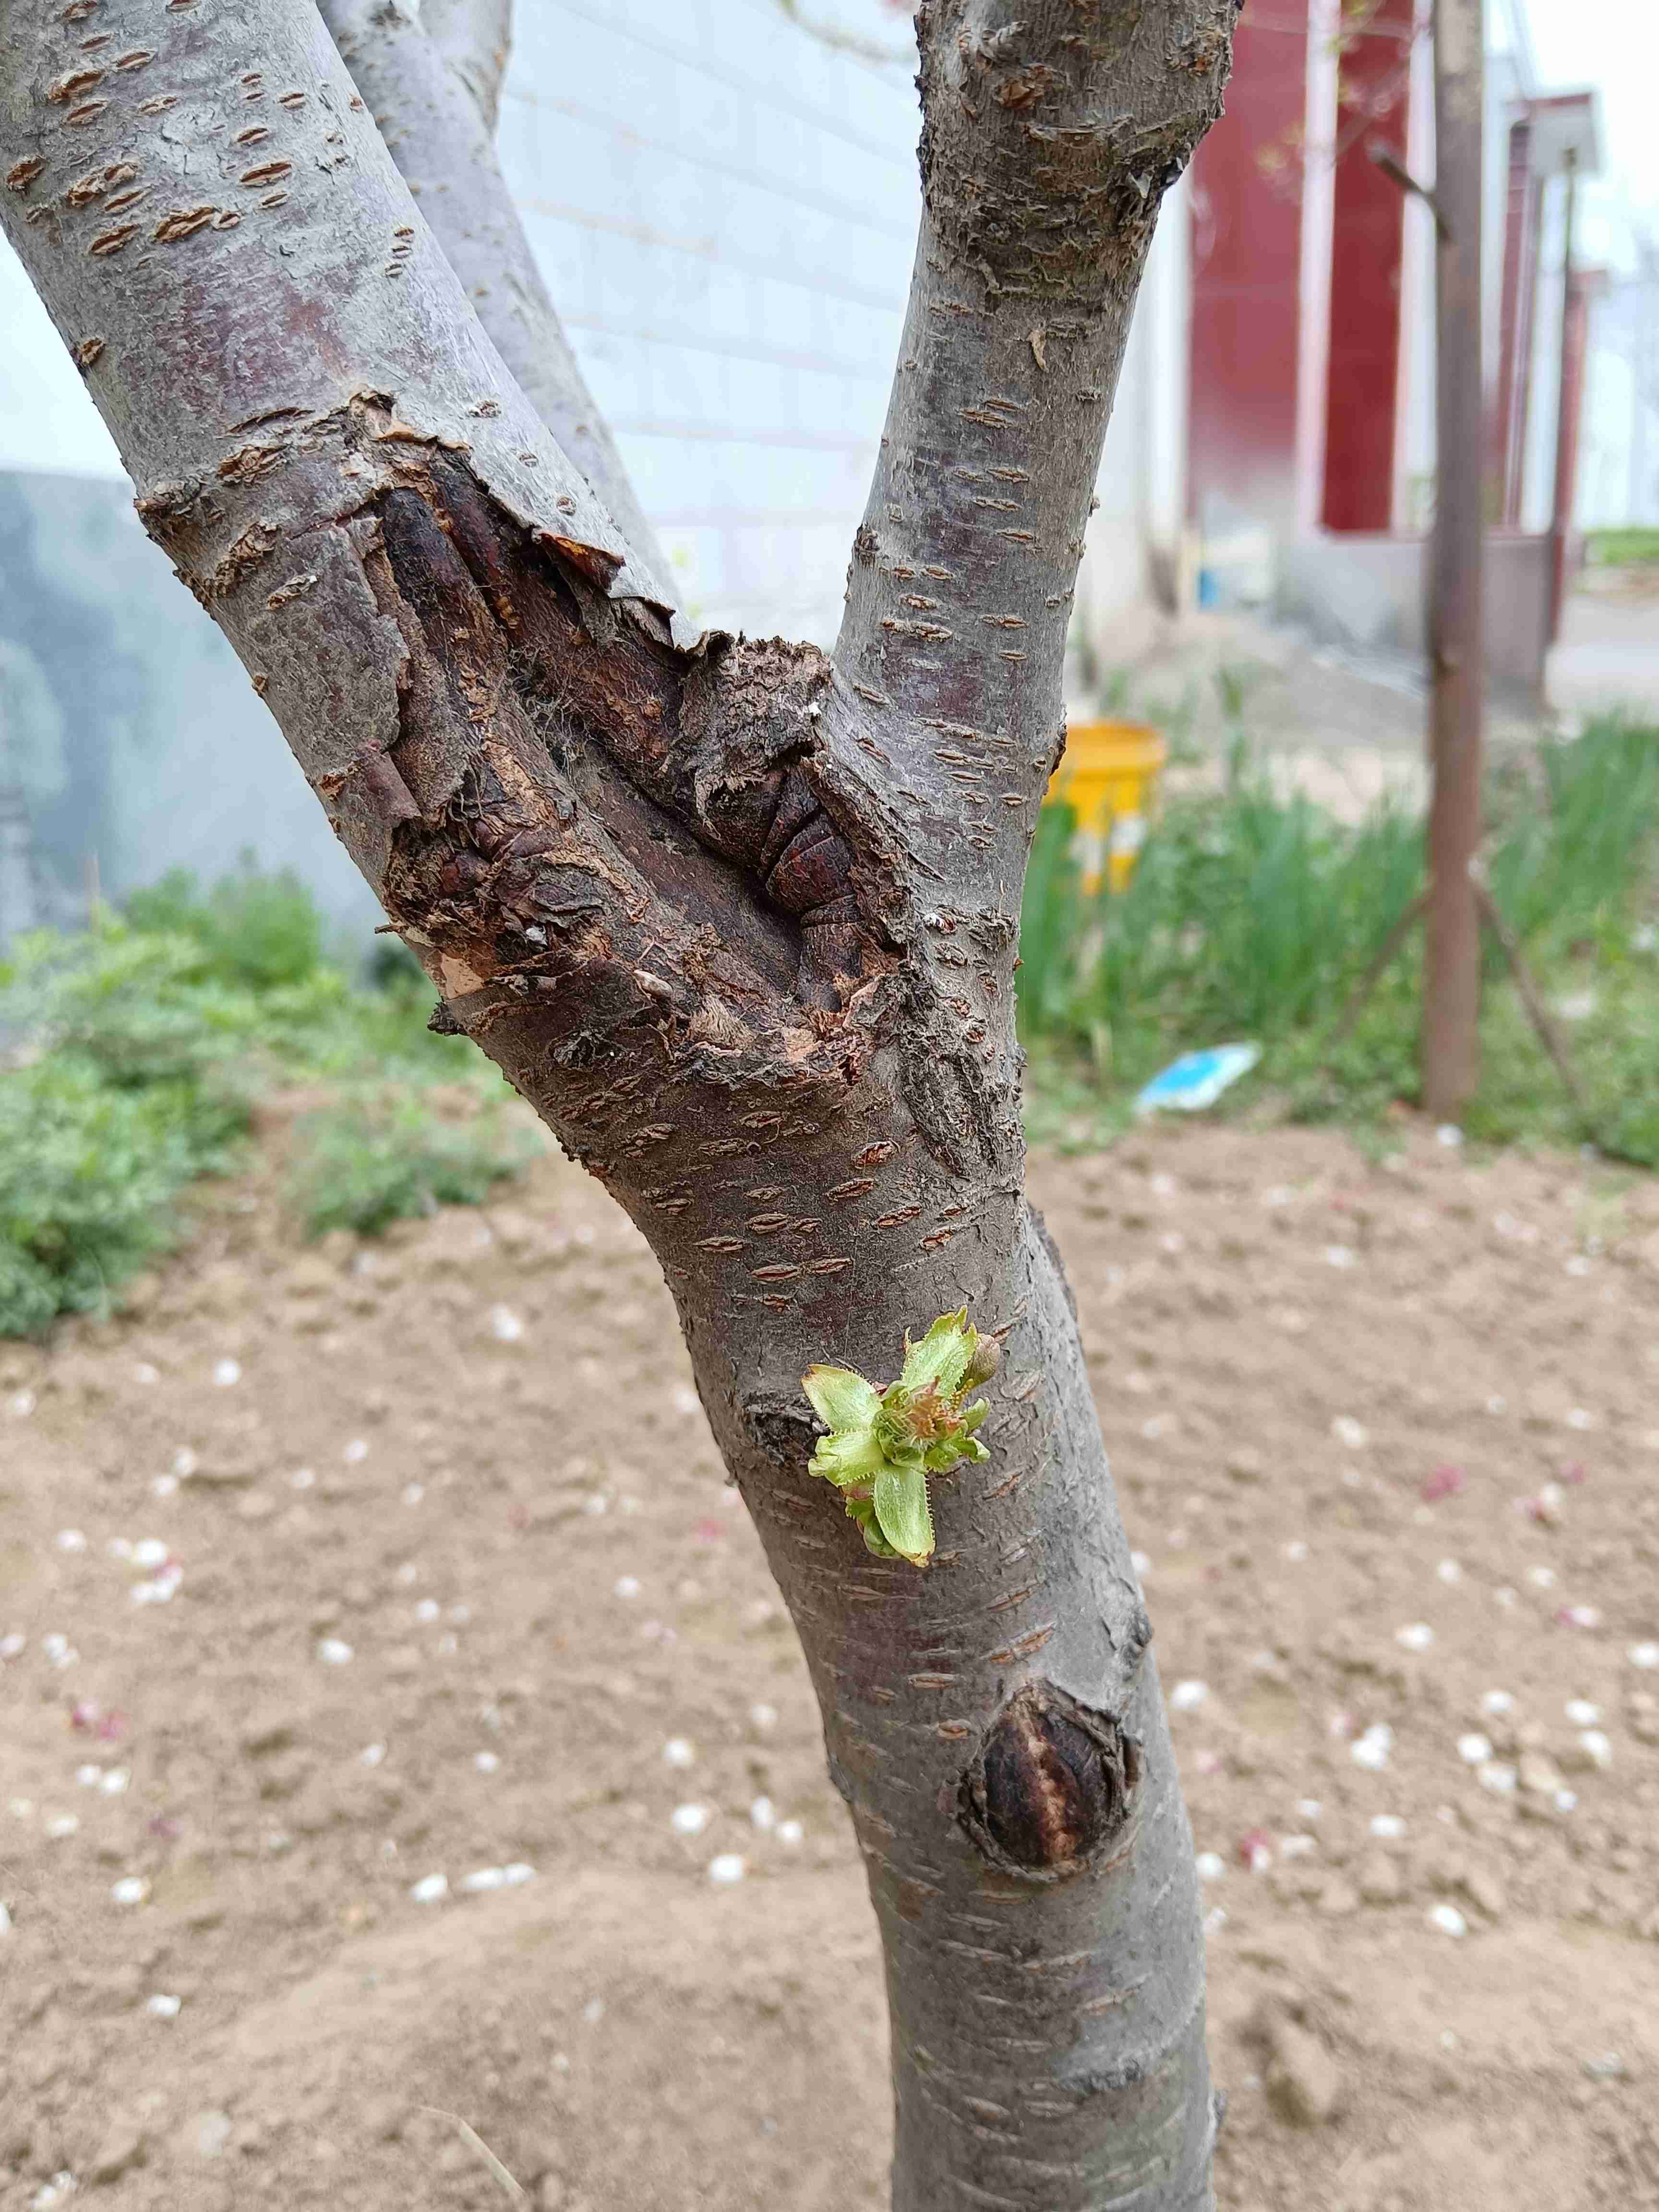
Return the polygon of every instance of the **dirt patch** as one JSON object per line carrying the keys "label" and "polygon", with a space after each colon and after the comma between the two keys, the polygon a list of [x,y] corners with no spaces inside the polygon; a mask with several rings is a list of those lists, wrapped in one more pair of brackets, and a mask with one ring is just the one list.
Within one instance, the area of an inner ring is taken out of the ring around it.
{"label": "dirt patch", "polygon": [[[447,1213],[374,1245],[293,1246],[260,1180],[222,1194],[198,1240],[118,1324],[66,1326],[47,1352],[0,1349],[1,1898],[7,2057],[0,2100],[0,2208],[47,2204],[58,2174],[121,2209],[487,2207],[509,2200],[447,2113],[464,2118],[540,2203],[576,2212],[878,2207],[887,2131],[878,1966],[861,1879],[792,1635],[707,1436],[655,1265],[630,1226],[577,1171],[550,1161],[503,1206]],[[1659,1187],[1563,1160],[1476,1162],[1414,1133],[1377,1164],[1333,1134],[1162,1132],[1103,1158],[1036,1163],[1035,1191],[1073,1270],[1102,1416],[1143,1572],[1207,1884],[1216,2071],[1231,2096],[1218,2185],[1228,2212],[1659,2207]]]}

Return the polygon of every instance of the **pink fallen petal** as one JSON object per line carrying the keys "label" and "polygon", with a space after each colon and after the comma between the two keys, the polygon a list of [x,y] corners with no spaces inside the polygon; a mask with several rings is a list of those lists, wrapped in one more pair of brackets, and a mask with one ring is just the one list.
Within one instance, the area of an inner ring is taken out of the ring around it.
{"label": "pink fallen petal", "polygon": [[1255,1829],[1246,1832],[1239,1840],[1237,1847],[1239,1859],[1251,1872],[1259,1873],[1265,1871],[1273,1863],[1273,1848],[1271,1836],[1265,1831]]}
{"label": "pink fallen petal", "polygon": [[1565,1465],[1561,1468],[1559,1480],[1565,1484],[1574,1485],[1581,1484],[1587,1480],[1587,1472],[1583,1463],[1572,1462]]}
{"label": "pink fallen petal", "polygon": [[1466,1476],[1461,1468],[1443,1464],[1425,1480],[1420,1487],[1420,1494],[1425,1503],[1433,1504],[1447,1497],[1462,1492],[1467,1486]]}

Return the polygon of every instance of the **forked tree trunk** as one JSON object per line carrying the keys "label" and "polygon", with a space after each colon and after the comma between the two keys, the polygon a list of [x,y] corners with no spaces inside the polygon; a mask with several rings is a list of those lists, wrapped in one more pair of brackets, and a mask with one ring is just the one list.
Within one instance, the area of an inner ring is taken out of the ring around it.
{"label": "forked tree trunk", "polygon": [[[237,648],[348,848],[441,993],[441,1021],[471,1034],[641,1225],[673,1290],[707,1411],[788,1601],[821,1700],[831,1771],[850,1808],[886,1946],[897,2123],[893,2203],[903,2212],[1187,2212],[1212,2204],[1201,1937],[1190,1845],[1148,1647],[1151,1632],[1114,1502],[1063,1275],[1024,1193],[1012,984],[1024,858],[1058,744],[1066,616],[1112,387],[1158,199],[1219,106],[1234,0],[939,0],[921,15],[927,212],[895,392],[837,651],[694,635],[667,607],[613,449],[591,411],[487,156],[504,16],[500,0],[428,0],[429,35],[393,0],[330,0],[361,98],[309,0],[0,0],[6,223],[121,447],[148,526]],[[935,1485],[938,1552],[927,1571],[870,1555],[831,1489],[805,1475],[815,1431],[799,1378],[817,1359],[894,1376],[905,1334],[961,1305],[1005,1346],[983,1437],[991,1455]]]}

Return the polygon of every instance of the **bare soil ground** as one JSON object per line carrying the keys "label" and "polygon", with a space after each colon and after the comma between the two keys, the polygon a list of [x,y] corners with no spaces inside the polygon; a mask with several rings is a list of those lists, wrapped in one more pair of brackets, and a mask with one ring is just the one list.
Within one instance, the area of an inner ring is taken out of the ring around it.
{"label": "bare soil ground", "polygon": [[[887,2131],[877,1945],[794,1639],[712,1449],[653,1262],[624,1218],[575,1170],[550,1161],[499,1206],[447,1213],[377,1244],[301,1249],[281,1226],[265,1176],[216,1194],[195,1241],[117,1322],[64,1327],[46,1350],[0,1346],[0,2208],[91,2199],[129,2212],[485,2208],[510,2199],[452,2117],[464,2118],[539,2205],[575,2212],[876,2212]],[[1569,1160],[1474,1160],[1410,1127],[1381,1163],[1334,1133],[1172,1129],[1102,1157],[1036,1162],[1035,1189],[1073,1270],[1100,1407],[1154,1618],[1210,1904],[1214,2063],[1231,2096],[1218,2184],[1227,2212],[1514,2212],[1659,2207],[1659,1188]]]}

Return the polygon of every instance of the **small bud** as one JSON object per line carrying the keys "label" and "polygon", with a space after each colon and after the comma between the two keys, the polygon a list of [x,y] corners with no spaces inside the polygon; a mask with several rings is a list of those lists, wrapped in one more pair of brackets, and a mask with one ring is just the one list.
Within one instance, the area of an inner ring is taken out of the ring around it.
{"label": "small bud", "polygon": [[975,1388],[988,1381],[999,1370],[1002,1357],[1001,1345],[996,1338],[976,1334],[975,1347],[963,1376],[963,1388],[964,1391]]}

